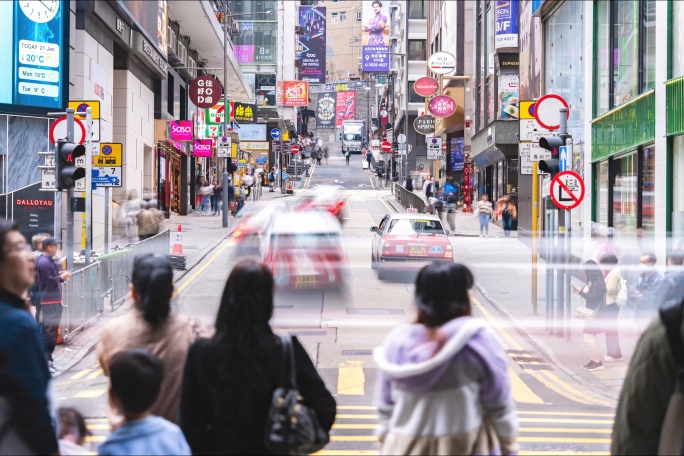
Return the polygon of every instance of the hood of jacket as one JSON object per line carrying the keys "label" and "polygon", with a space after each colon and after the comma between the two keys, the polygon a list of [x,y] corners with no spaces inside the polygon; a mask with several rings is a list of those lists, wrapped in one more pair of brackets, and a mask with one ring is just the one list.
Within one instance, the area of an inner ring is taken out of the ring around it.
{"label": "hood of jacket", "polygon": [[461,317],[448,322],[439,329],[441,342],[430,337],[428,330],[423,324],[412,324],[400,326],[390,333],[382,347],[374,349],[374,361],[383,374],[400,384],[405,389],[417,392],[430,390],[440,379],[455,357],[474,340],[493,333],[482,319],[470,317]]}

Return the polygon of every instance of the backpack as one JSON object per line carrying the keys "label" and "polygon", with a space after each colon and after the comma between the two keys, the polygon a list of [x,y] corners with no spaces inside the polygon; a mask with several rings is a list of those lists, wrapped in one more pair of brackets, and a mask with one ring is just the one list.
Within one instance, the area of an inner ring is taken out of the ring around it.
{"label": "backpack", "polygon": [[272,171],[268,173],[268,178],[269,182],[274,182],[275,180],[275,175]]}
{"label": "backpack", "polygon": [[623,277],[621,280],[621,287],[616,297],[616,304],[621,307],[623,307],[627,302],[629,298],[627,282]]}
{"label": "backpack", "polygon": [[681,327],[683,319],[684,300],[661,307],[659,314],[661,321],[665,327],[668,345],[675,361],[677,380],[674,392],[669,400],[660,436],[658,455],[673,454],[679,454],[684,455],[684,394],[683,390],[684,386],[684,347],[681,336]]}

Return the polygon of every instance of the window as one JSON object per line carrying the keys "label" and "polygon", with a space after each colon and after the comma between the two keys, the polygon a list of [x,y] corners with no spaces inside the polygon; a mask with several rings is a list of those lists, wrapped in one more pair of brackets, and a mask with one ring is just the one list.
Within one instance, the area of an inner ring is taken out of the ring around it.
{"label": "window", "polygon": [[636,232],[637,224],[637,152],[628,155],[613,159],[613,177],[612,181],[613,191],[613,204],[612,202],[613,215],[612,225],[615,230],[615,234],[623,236],[630,232]]}
{"label": "window", "polygon": [[426,40],[408,40],[408,60],[426,61]]}
{"label": "window", "polygon": [[598,54],[595,59],[594,79],[596,94],[595,117],[634,99],[639,94],[655,88],[655,0],[607,0],[596,3],[597,50]]}
{"label": "window", "polygon": [[416,93],[414,89],[414,82],[410,80],[409,85],[409,102],[412,103],[424,103],[425,99],[421,96]]}
{"label": "window", "polygon": [[672,174],[671,183],[672,181],[672,237],[676,239],[684,237],[684,135],[673,136],[672,166],[671,170]]}
{"label": "window", "polygon": [[362,20],[362,13],[361,11],[357,11],[356,14],[356,22],[361,22]]}
{"label": "window", "polygon": [[340,12],[340,23],[346,23],[346,12]]}
{"label": "window", "polygon": [[409,19],[426,19],[426,9],[424,0],[409,0]]}
{"label": "window", "polygon": [[334,24],[338,24],[339,22],[339,20],[338,13],[331,13],[331,23]]}

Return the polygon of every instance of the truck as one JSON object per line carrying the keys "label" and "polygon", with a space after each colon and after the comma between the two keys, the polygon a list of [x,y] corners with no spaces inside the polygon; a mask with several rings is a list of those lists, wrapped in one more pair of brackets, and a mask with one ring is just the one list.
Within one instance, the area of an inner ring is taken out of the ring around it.
{"label": "truck", "polygon": [[350,153],[362,153],[364,141],[365,125],[364,121],[360,120],[344,120],[342,123],[342,152],[350,151]]}

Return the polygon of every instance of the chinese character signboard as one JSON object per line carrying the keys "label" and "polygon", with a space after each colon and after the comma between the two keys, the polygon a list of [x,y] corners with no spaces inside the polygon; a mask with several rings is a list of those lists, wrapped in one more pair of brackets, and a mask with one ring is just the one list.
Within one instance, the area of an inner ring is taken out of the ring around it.
{"label": "chinese character signboard", "polygon": [[253,123],[256,119],[256,105],[247,103],[238,102],[234,102],[232,110],[234,120],[240,123]]}
{"label": "chinese character signboard", "polygon": [[362,70],[365,72],[389,72],[389,38],[390,26],[387,15],[387,11],[383,11],[382,2],[372,1],[363,1],[362,20],[363,25],[362,34]]}
{"label": "chinese character signboard", "polygon": [[428,105],[428,109],[430,113],[437,117],[448,117],[452,115],[456,110],[456,104],[454,100],[448,96],[444,95],[434,96],[429,102]]}
{"label": "chinese character signboard", "polygon": [[298,59],[301,61],[300,80],[316,83],[325,83],[326,71],[326,8],[315,6],[299,6],[299,25],[303,29],[303,33],[298,36],[298,43],[301,50],[298,55]]}
{"label": "chinese character signboard", "polygon": [[302,81],[284,81],[282,85],[283,87],[283,106],[308,106],[308,82]]}
{"label": "chinese character signboard", "polygon": [[316,128],[335,128],[336,106],[336,94],[327,92],[328,93],[319,93],[318,96],[316,112]]}
{"label": "chinese character signboard", "polygon": [[508,48],[518,48],[518,0],[496,0],[496,17],[495,40],[495,49]]}
{"label": "chinese character signboard", "polygon": [[356,117],[356,91],[347,91],[345,92],[338,92],[336,99],[336,127],[341,127],[344,120],[354,120]]}
{"label": "chinese character signboard", "polygon": [[222,97],[222,90],[218,80],[211,76],[206,75],[195,78],[191,83],[189,91],[189,97],[194,105],[201,109],[210,108],[219,102]]}

